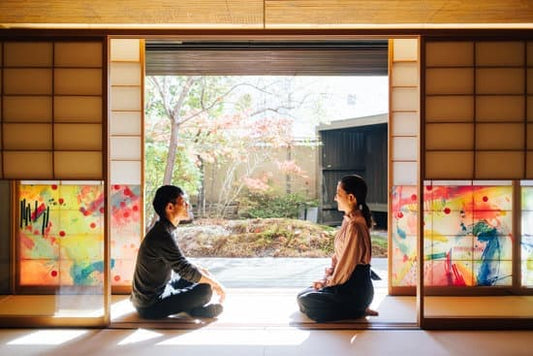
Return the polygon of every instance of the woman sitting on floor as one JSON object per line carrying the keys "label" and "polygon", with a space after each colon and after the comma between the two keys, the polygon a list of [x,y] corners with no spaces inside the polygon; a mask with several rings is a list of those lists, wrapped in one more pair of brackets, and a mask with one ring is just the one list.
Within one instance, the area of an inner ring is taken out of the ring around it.
{"label": "woman sitting on floor", "polygon": [[313,286],[307,288],[298,294],[297,300],[301,312],[313,320],[320,322],[359,318],[368,315],[379,315],[369,308],[374,296],[374,290],[371,278],[371,242],[369,229],[372,224],[371,213],[366,203],[367,189],[366,183],[360,176],[350,175],[342,178],[338,184],[335,199],[338,204],[338,210],[345,213],[341,228],[335,236],[334,245],[335,252],[331,260],[331,266],[326,269],[325,275],[322,280],[313,282]]}

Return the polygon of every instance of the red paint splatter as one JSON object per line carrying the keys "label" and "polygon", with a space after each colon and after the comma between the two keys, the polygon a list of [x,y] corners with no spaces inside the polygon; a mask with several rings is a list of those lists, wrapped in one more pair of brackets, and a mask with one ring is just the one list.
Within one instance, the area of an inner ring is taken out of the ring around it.
{"label": "red paint splatter", "polygon": [[52,190],[57,190],[58,186],[55,184],[54,184],[51,186]]}
{"label": "red paint splatter", "polygon": [[125,217],[123,218],[128,218],[130,216],[129,212],[124,212],[123,216]]}
{"label": "red paint splatter", "polygon": [[90,211],[86,210],[84,210],[83,213],[84,216],[89,216],[91,214]]}
{"label": "red paint splatter", "polygon": [[121,203],[120,201],[120,205],[122,208],[126,207],[126,204],[123,200]]}
{"label": "red paint splatter", "polygon": [[444,209],[444,213],[446,214],[450,214],[451,210],[451,209],[447,207]]}
{"label": "red paint splatter", "polygon": [[59,234],[62,238],[63,237],[66,235],[65,231],[60,231]]}
{"label": "red paint splatter", "polygon": [[412,194],[411,196],[411,200],[416,201],[417,199],[417,195],[416,194]]}
{"label": "red paint splatter", "polygon": [[114,189],[116,190],[120,190],[120,185],[114,185]]}
{"label": "red paint splatter", "polygon": [[398,212],[397,217],[399,218],[403,218],[403,216],[404,216],[402,212]]}
{"label": "red paint splatter", "polygon": [[483,196],[482,200],[485,202],[489,201],[488,200],[488,197],[487,196]]}
{"label": "red paint splatter", "polygon": [[139,209],[137,205],[134,205],[132,208],[133,211],[138,211]]}
{"label": "red paint splatter", "polygon": [[114,280],[117,282],[120,281],[121,277],[119,275],[115,275],[117,276],[114,276]]}
{"label": "red paint splatter", "polygon": [[64,199],[63,198],[59,198],[58,200],[59,204],[63,204],[64,203]]}
{"label": "red paint splatter", "polygon": [[57,277],[58,273],[56,270],[52,270],[50,274],[51,274],[52,277]]}
{"label": "red paint splatter", "polygon": [[132,196],[133,195],[132,191],[128,188],[127,187],[124,191],[124,195],[128,196]]}
{"label": "red paint splatter", "polygon": [[99,212],[103,214],[105,210],[104,209],[103,207],[99,209]]}
{"label": "red paint splatter", "polygon": [[430,191],[432,190],[432,186],[426,186],[426,188],[429,192]]}
{"label": "red paint splatter", "polygon": [[34,230],[33,234],[34,233],[36,235],[40,234],[40,231],[38,230]]}
{"label": "red paint splatter", "polygon": [[90,227],[94,229],[95,227],[96,229],[96,225],[94,222],[90,224]]}

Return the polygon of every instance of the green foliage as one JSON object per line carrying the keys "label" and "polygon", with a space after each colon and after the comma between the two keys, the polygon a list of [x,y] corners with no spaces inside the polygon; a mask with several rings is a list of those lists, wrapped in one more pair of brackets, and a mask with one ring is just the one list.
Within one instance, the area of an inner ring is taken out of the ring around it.
{"label": "green foliage", "polygon": [[[153,214],[152,202],[155,191],[162,183],[165,169],[168,150],[166,143],[156,142],[152,140],[147,140],[145,147],[145,160],[150,163],[145,165],[145,199],[146,225],[148,225]],[[190,195],[197,194],[201,179],[201,171],[189,158],[186,152],[182,149],[178,149],[174,166],[171,184],[177,185]]]}
{"label": "green foliage", "polygon": [[299,214],[299,208],[312,205],[303,195],[297,193],[285,194],[277,194],[270,191],[265,193],[253,192],[246,193],[243,198],[239,199],[239,215],[246,218],[297,218]]}

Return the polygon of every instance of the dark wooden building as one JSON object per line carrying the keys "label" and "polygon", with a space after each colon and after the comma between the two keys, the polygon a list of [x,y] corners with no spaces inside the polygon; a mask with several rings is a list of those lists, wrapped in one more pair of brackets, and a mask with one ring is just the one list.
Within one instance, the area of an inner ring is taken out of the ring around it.
{"label": "dark wooden building", "polygon": [[386,228],[387,220],[387,147],[388,135],[387,131],[388,114],[377,115],[332,122],[328,125],[322,125],[317,128],[318,134],[321,141],[318,171],[320,175],[319,183],[321,190],[319,212],[319,222],[328,225],[339,225],[342,220],[342,213],[337,210],[337,205],[334,200],[337,184],[342,176],[350,174],[358,174],[365,178],[368,184],[368,190],[367,203],[372,211],[378,228]]}

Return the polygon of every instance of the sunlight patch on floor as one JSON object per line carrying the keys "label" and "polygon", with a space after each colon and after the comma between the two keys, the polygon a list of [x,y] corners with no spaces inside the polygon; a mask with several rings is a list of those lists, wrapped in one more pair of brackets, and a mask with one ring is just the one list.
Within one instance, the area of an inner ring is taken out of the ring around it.
{"label": "sunlight patch on floor", "polygon": [[89,331],[87,330],[66,330],[41,330],[28,334],[6,343],[8,345],[60,345],[70,341],[79,337],[85,334]]}

